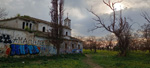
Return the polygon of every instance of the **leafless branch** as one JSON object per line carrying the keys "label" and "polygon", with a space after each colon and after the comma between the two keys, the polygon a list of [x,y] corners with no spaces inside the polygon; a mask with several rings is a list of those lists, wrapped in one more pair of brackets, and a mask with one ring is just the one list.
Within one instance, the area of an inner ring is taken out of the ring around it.
{"label": "leafless branch", "polygon": [[150,17],[148,13],[144,11],[144,13],[143,11],[141,15],[149,24],[150,22]]}
{"label": "leafless branch", "polygon": [[108,31],[115,34],[115,35],[118,39],[118,45],[120,49],[121,53],[120,51],[120,56],[126,56],[127,51],[128,49],[130,37],[130,31],[131,27],[127,21],[126,17],[123,17],[122,14],[122,10],[121,10],[119,15],[121,16],[117,16],[116,11],[114,5],[117,3],[123,2],[121,1],[123,0],[115,2],[111,2],[111,0],[108,0],[107,2],[104,0],[103,0],[104,4],[106,4],[113,12],[113,16],[112,20],[113,20],[109,25],[105,25],[107,24],[103,21],[102,20],[100,16],[97,15],[99,14],[97,14],[91,10],[86,9],[88,10],[88,11],[94,15],[97,19],[92,19],[96,21],[101,25],[99,26],[94,26],[96,27],[92,30],[94,30],[98,28],[103,28]]}
{"label": "leafless branch", "polygon": [[3,17],[7,16],[6,9],[2,8],[0,8],[0,19],[5,18]]}

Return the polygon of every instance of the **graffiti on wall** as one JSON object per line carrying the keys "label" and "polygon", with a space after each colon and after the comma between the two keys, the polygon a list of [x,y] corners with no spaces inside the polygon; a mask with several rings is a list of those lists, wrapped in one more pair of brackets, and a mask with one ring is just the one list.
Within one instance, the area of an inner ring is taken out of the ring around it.
{"label": "graffiti on wall", "polygon": [[[28,54],[32,55],[37,54],[43,56],[49,56],[53,54],[56,54],[57,52],[56,48],[51,44],[49,44],[49,41],[45,39],[41,38],[32,38],[20,37],[19,35],[14,37],[8,34],[0,34],[0,56],[7,56],[22,55],[28,55],[26,54],[30,55]],[[74,43],[75,45],[73,48],[71,45],[73,44],[70,42],[66,42],[67,44],[66,49],[65,46],[60,49],[60,53],[64,54],[65,53],[82,53],[82,49],[80,49],[76,46],[77,43]]]}
{"label": "graffiti on wall", "polygon": [[34,45],[21,45],[15,44],[11,44],[10,46],[11,50],[10,55],[12,56],[16,55],[20,55],[33,54],[38,54],[40,51],[38,47]]}
{"label": "graffiti on wall", "polygon": [[8,45],[4,45],[6,46],[4,48],[0,48],[0,56],[8,56],[10,52],[11,49],[10,49]]}
{"label": "graffiti on wall", "polygon": [[[44,45],[50,41],[46,40],[42,40],[41,38],[41,40],[33,38],[28,39],[30,38],[18,37],[19,36],[12,37],[11,35],[5,34],[0,34],[0,56],[6,56],[7,54],[7,56],[11,55],[9,56],[20,55],[24,55],[31,54],[29,55],[37,54],[45,56],[49,56],[51,54],[56,54],[56,49],[52,44],[50,45]],[[28,44],[33,44],[31,45],[26,45]]]}
{"label": "graffiti on wall", "polygon": [[16,38],[12,39],[12,43],[27,44],[40,45],[45,45],[46,40],[36,40],[32,38],[32,39],[20,37],[14,37]]}
{"label": "graffiti on wall", "polygon": [[[82,53],[83,51],[82,47],[78,45],[78,42],[74,43],[76,42],[71,43],[73,42],[64,42],[66,43],[62,44],[62,46],[60,50],[61,53],[63,54],[68,53],[66,54],[75,53]],[[64,44],[65,44],[65,45],[64,46]]]}
{"label": "graffiti on wall", "polygon": [[17,55],[25,55],[30,54],[31,55],[38,54],[42,56],[49,56],[53,54],[56,54],[56,48],[52,46],[48,46],[44,45],[38,46],[40,47],[33,45],[29,45],[25,44],[25,45],[14,44],[10,44],[10,48],[8,47],[2,49],[1,47],[0,50],[0,55],[3,56],[7,55],[8,57],[8,55],[12,56]]}
{"label": "graffiti on wall", "polygon": [[56,54],[56,48],[55,47],[51,45],[49,46],[45,45],[41,45],[40,48],[40,55],[45,56],[50,56],[52,54]]}
{"label": "graffiti on wall", "polygon": [[83,49],[70,49],[64,50],[66,49],[62,49],[60,50],[62,54],[67,53],[67,54],[72,53],[82,53],[83,51]]}
{"label": "graffiti on wall", "polygon": [[10,40],[10,35],[7,35],[3,34],[1,35],[0,36],[0,42],[3,43],[12,43],[11,38]]}
{"label": "graffiti on wall", "polygon": [[29,39],[29,38],[20,37],[16,36],[17,37],[11,37],[10,35],[6,34],[0,34],[0,43],[9,44],[14,43],[23,44],[27,44],[40,45],[45,45],[45,42],[47,42],[47,40],[36,40],[33,38]]}

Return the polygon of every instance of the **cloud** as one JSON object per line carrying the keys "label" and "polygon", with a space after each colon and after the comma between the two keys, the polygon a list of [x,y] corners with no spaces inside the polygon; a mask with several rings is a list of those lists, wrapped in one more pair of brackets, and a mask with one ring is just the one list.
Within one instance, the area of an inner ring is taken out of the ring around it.
{"label": "cloud", "polygon": [[[72,10],[64,11],[70,14],[68,15],[70,15],[75,18],[79,20],[83,19],[84,17],[85,19],[85,15],[79,10],[81,9],[75,8],[70,9]],[[65,13],[65,14],[66,14],[67,13]]]}
{"label": "cloud", "polygon": [[[105,20],[106,24],[109,24],[109,19],[108,21],[109,15],[111,11],[102,1],[103,0],[65,0],[65,9],[64,18],[66,18],[68,12],[69,14],[69,18],[71,19],[72,33],[74,35],[78,35],[87,36],[91,35],[98,36],[105,36],[105,35],[110,33],[106,31],[103,30],[105,29],[99,29],[92,32],[88,32],[88,30],[94,28],[94,23],[96,22],[91,19],[96,17],[93,15],[86,10],[86,8],[90,9],[92,7],[94,12],[95,12],[101,16],[99,17],[101,17]],[[51,3],[51,0],[1,0],[0,5],[2,7],[7,8],[5,9],[9,12],[8,17],[12,17],[19,13],[22,15],[28,15],[37,18],[49,21],[52,19],[50,19],[49,10],[50,12],[49,8]],[[131,24],[133,23],[137,23],[133,26],[134,29],[138,29],[141,24],[146,23],[146,22],[140,15],[142,11],[150,11],[150,4],[149,6],[150,0],[123,0],[122,4],[126,7],[125,8],[123,11],[123,15],[128,17],[132,19]],[[117,0],[113,0],[115,1]]]}
{"label": "cloud", "polygon": [[50,19],[49,15],[49,11],[50,1],[48,0],[41,0],[43,1],[39,0],[3,0],[0,2],[0,6],[5,7],[8,12],[8,17],[12,17],[17,15],[18,13],[22,15],[28,15],[39,18],[50,21],[49,19]]}

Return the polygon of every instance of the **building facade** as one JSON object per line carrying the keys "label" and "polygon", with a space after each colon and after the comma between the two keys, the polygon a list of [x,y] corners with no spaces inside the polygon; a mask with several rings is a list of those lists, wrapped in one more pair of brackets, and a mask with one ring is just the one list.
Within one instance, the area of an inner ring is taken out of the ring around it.
{"label": "building facade", "polygon": [[[52,29],[51,24],[51,22],[49,22],[39,19],[28,16],[17,16],[17,17],[1,20],[0,21],[0,54],[1,58],[3,55],[4,57],[11,56],[28,56],[32,55],[49,56],[57,53],[56,47],[52,44],[51,43],[49,40],[53,40],[49,38],[49,34],[51,29]],[[70,53],[82,53],[83,46],[82,45],[82,41],[79,40],[73,37],[71,37],[71,21],[68,17],[64,20],[63,27],[63,33],[64,41],[61,45],[60,52],[61,54]]]}

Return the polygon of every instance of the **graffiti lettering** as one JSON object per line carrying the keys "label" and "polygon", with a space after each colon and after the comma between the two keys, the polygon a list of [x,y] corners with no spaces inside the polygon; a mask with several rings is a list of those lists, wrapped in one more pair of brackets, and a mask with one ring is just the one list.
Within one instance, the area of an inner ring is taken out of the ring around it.
{"label": "graffiti lettering", "polygon": [[23,45],[11,44],[10,46],[11,50],[10,54],[11,56],[18,55],[32,54],[38,54],[40,51],[37,46],[31,45]]}
{"label": "graffiti lettering", "polygon": [[23,43],[27,43],[26,37],[23,41]]}
{"label": "graffiti lettering", "polygon": [[10,43],[11,45],[12,42],[10,38],[10,35],[2,34],[2,36],[0,36],[0,42],[6,43]]}

